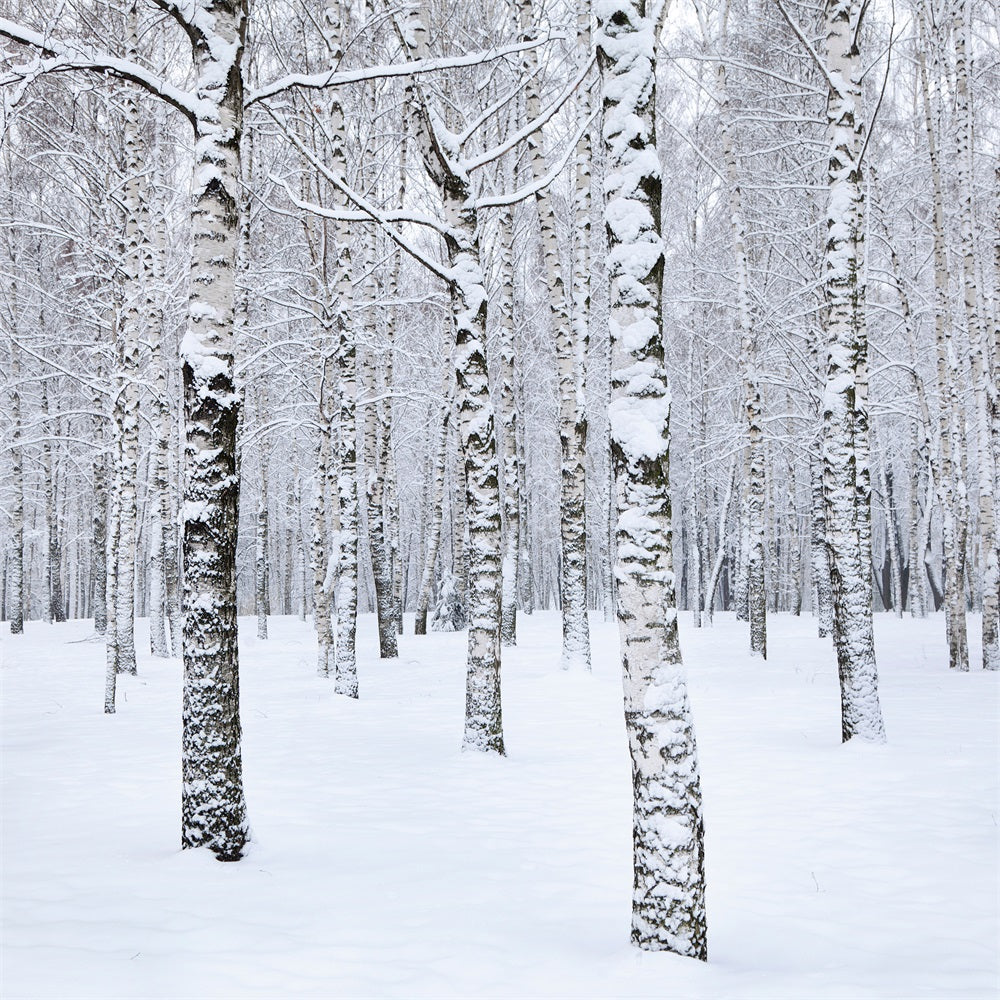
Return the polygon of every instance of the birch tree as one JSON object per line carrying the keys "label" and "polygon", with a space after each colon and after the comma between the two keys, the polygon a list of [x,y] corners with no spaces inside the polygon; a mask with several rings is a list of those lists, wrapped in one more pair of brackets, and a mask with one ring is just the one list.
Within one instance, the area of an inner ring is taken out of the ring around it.
{"label": "birch tree", "polygon": [[663,249],[660,230],[661,181],[655,122],[656,12],[642,0],[597,0],[597,49],[602,78],[607,165],[605,215],[610,250],[608,264],[611,287],[612,397],[609,416],[618,510],[616,572],[627,729],[632,760],[634,799],[634,878],[631,940],[646,950],[668,950],[704,960],[707,956],[704,898],[704,852],[700,784],[694,735],[677,632],[677,613],[671,551],[669,472],[670,395],[664,364],[662,312]]}
{"label": "birch tree", "polygon": [[863,148],[863,120],[861,116],[861,63],[858,41],[864,9],[858,0],[828,0],[826,11],[826,74],[830,92],[827,109],[829,146],[827,225],[824,278],[827,301],[827,374],[823,400],[824,420],[823,472],[827,512],[827,540],[830,559],[834,617],[834,638],[841,688],[842,741],[858,738],[882,742],[885,737],[879,701],[873,630],[870,560],[870,453],[867,389],[867,337],[864,304],[861,156]]}

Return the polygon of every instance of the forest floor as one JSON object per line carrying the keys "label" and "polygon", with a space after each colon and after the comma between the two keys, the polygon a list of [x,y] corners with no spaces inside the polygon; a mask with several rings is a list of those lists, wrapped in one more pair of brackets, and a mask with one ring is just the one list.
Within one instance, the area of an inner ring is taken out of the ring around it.
{"label": "forest floor", "polygon": [[[398,661],[379,662],[373,619],[364,615],[359,628],[361,701],[347,701],[314,674],[315,642],[310,626],[293,618],[272,618],[270,640],[257,641],[252,620],[241,621],[245,784],[254,843],[242,863],[219,864],[203,851],[179,851],[181,666],[141,654],[138,676],[119,679],[118,714],[103,716],[103,645],[88,640],[93,623],[29,624],[25,636],[11,639],[2,625],[2,981],[4,1000],[27,998],[565,997],[778,998],[990,998],[997,995],[1000,894],[999,675],[948,673],[942,616],[922,621],[876,616],[886,746],[840,746],[838,685],[832,651],[809,618],[771,616],[767,662],[749,658],[744,627],[722,614],[710,631],[681,625],[702,768],[707,852],[709,963],[630,947],[631,797],[615,627],[593,616],[594,674],[567,674],[559,669],[559,615],[543,612],[519,619],[519,647],[504,654],[505,759],[461,753],[465,635],[404,636]],[[978,619],[970,619],[976,663]]]}

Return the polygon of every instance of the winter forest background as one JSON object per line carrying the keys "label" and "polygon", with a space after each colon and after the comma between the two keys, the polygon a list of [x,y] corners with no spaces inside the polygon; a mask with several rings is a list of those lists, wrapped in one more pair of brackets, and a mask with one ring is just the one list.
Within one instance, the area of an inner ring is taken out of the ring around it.
{"label": "winter forest background", "polygon": [[994,996],[998,980],[998,516],[1000,512],[1000,25],[991,0],[592,0],[430,0],[422,5],[284,0],[6,0],[0,8],[0,274],[4,953],[4,996]]}

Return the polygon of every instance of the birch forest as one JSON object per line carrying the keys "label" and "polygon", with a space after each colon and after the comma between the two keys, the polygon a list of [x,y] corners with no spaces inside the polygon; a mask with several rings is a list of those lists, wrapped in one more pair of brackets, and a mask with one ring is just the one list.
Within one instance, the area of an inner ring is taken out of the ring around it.
{"label": "birch forest", "polygon": [[[179,979],[163,995],[648,995],[628,975],[679,976],[678,996],[905,996],[908,960],[892,942],[886,982],[800,977],[753,992],[685,965],[600,965],[618,942],[701,961],[726,955],[741,910],[712,850],[753,828],[726,794],[741,755],[798,737],[811,720],[786,690],[813,696],[825,722],[808,737],[865,830],[889,760],[914,768],[900,812],[883,820],[902,856],[927,857],[919,815],[940,803],[919,752],[938,762],[960,745],[979,770],[957,769],[941,794],[967,794],[968,862],[991,874],[954,894],[980,914],[986,950],[961,954],[967,997],[997,973],[996,706],[1000,671],[1000,23],[993,0],[4,0],[0,3],[0,614],[7,728],[79,689],[79,740],[63,731],[65,758],[136,789],[164,786],[165,816],[113,840],[156,838],[158,857],[198,897],[198,880],[281,868],[268,823],[322,800],[323,832],[345,857],[384,834],[369,807],[338,813],[348,773],[362,799],[398,766],[479,787],[451,823],[459,845],[486,836],[499,878],[528,863],[493,811],[536,765],[570,767],[578,753],[557,733],[579,704],[608,705],[609,786],[623,797],[621,874],[608,879],[628,901],[606,936],[558,933],[594,963],[594,978],[490,979],[478,958],[447,966],[442,979]],[[866,906],[812,856],[801,855],[808,893],[844,895],[821,919],[844,932]],[[754,779],[766,786],[810,779],[799,744],[787,743]],[[429,728],[441,751],[402,740],[407,713],[454,692]],[[123,829],[118,812],[64,808],[65,837]],[[537,821],[543,856],[592,837],[566,818]],[[117,979],[94,958],[95,996],[150,996],[150,979]],[[7,996],[70,995],[8,962]],[[743,748],[717,706],[772,719]],[[510,912],[546,913],[560,926],[578,888]],[[423,806],[399,799],[399,820],[426,846]],[[31,795],[11,778],[3,808],[32,821]],[[320,742],[371,718],[356,750]],[[186,848],[237,866],[179,868]],[[283,757],[252,742],[267,718]],[[282,807],[253,782],[296,789]],[[419,893],[473,906],[457,887]],[[862,857],[876,835],[863,832],[843,856]],[[566,862],[583,878],[591,862],[567,847]],[[9,926],[42,926],[8,907]]]}

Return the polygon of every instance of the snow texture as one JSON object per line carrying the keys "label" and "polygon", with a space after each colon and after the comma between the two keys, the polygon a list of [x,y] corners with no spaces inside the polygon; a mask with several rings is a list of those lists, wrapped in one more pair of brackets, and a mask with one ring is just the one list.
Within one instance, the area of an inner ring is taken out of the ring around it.
{"label": "snow texture", "polygon": [[[27,623],[23,638],[2,633],[2,953],[0,992],[6,1000],[33,998],[562,997],[640,997],[843,1000],[847,998],[976,998],[995,996],[998,979],[998,676],[989,672],[948,673],[942,616],[902,622],[880,614],[875,623],[889,744],[841,744],[837,672],[830,641],[816,639],[814,618],[773,615],[768,661],[749,659],[743,627],[721,612],[713,629],[692,630],[682,614],[681,635],[698,729],[707,841],[709,963],[630,947],[632,797],[615,626],[592,617],[593,675],[561,672],[559,613],[538,612],[520,622],[519,646],[505,654],[505,720],[509,758],[461,753],[466,640],[459,634],[402,637],[399,661],[378,662],[374,615],[359,619],[363,701],[345,699],[314,674],[315,638],[308,624],[272,616],[270,640],[256,641],[252,617],[241,621],[246,786],[255,837],[240,864],[218,864],[209,852],[179,850],[181,663],[147,656],[144,619],[138,621],[139,676],[120,677],[119,712],[105,717],[101,705],[102,650],[89,622]],[[979,618],[970,615],[970,641],[979,644]],[[661,837],[676,832],[663,818]]]}

